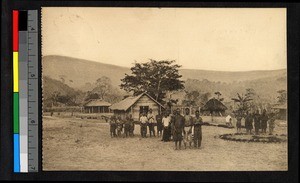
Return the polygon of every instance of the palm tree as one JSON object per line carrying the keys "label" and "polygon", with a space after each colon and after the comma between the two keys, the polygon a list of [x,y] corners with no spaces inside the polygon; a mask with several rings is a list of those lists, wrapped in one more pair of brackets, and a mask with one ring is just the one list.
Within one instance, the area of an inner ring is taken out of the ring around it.
{"label": "palm tree", "polygon": [[237,94],[237,98],[233,98],[230,100],[234,100],[233,101],[238,103],[238,111],[243,112],[243,113],[249,110],[249,107],[248,102],[252,100],[254,100],[248,95],[240,95],[238,92]]}

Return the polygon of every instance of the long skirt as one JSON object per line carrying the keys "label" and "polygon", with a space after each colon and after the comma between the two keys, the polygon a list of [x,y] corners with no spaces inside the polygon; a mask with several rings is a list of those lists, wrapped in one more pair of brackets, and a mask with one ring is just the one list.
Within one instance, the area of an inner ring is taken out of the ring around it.
{"label": "long skirt", "polygon": [[162,140],[166,142],[170,140],[170,131],[169,127],[164,127],[163,132],[163,136]]}

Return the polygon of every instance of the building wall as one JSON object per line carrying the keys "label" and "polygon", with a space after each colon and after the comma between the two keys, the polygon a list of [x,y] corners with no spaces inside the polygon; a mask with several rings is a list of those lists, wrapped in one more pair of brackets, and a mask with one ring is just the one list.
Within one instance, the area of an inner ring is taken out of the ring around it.
{"label": "building wall", "polygon": [[85,106],[84,109],[85,113],[108,113],[110,112],[109,107],[105,106],[97,106],[99,107],[95,106],[94,107],[86,106]]}
{"label": "building wall", "polygon": [[132,111],[131,111],[133,119],[137,121],[139,120],[140,114],[140,106],[149,106],[149,109],[152,109],[152,113],[153,113],[155,117],[158,113],[159,112],[159,108],[160,106],[155,102],[151,99],[145,95],[141,97],[132,107]]}

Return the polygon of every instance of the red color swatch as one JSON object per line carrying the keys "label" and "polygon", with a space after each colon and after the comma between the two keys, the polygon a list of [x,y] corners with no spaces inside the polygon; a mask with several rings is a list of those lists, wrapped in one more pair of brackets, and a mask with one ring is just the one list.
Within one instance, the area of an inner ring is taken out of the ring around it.
{"label": "red color swatch", "polygon": [[14,52],[18,51],[19,34],[19,31],[18,33],[19,29],[18,27],[19,11],[17,10],[13,10],[13,50]]}

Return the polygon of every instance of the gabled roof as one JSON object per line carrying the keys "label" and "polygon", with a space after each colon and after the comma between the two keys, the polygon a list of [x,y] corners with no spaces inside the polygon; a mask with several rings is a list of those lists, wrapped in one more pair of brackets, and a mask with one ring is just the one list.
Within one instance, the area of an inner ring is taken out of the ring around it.
{"label": "gabled roof", "polygon": [[148,94],[145,92],[137,96],[134,96],[128,97],[119,102],[114,104],[110,106],[110,109],[115,110],[122,110],[126,111],[127,110],[137,102],[141,97],[145,95],[151,99],[152,100],[159,105],[164,108],[164,106],[154,99]]}
{"label": "gabled roof", "polygon": [[111,106],[111,104],[101,99],[93,99],[91,100],[84,105],[85,106],[89,107],[100,106]]}

